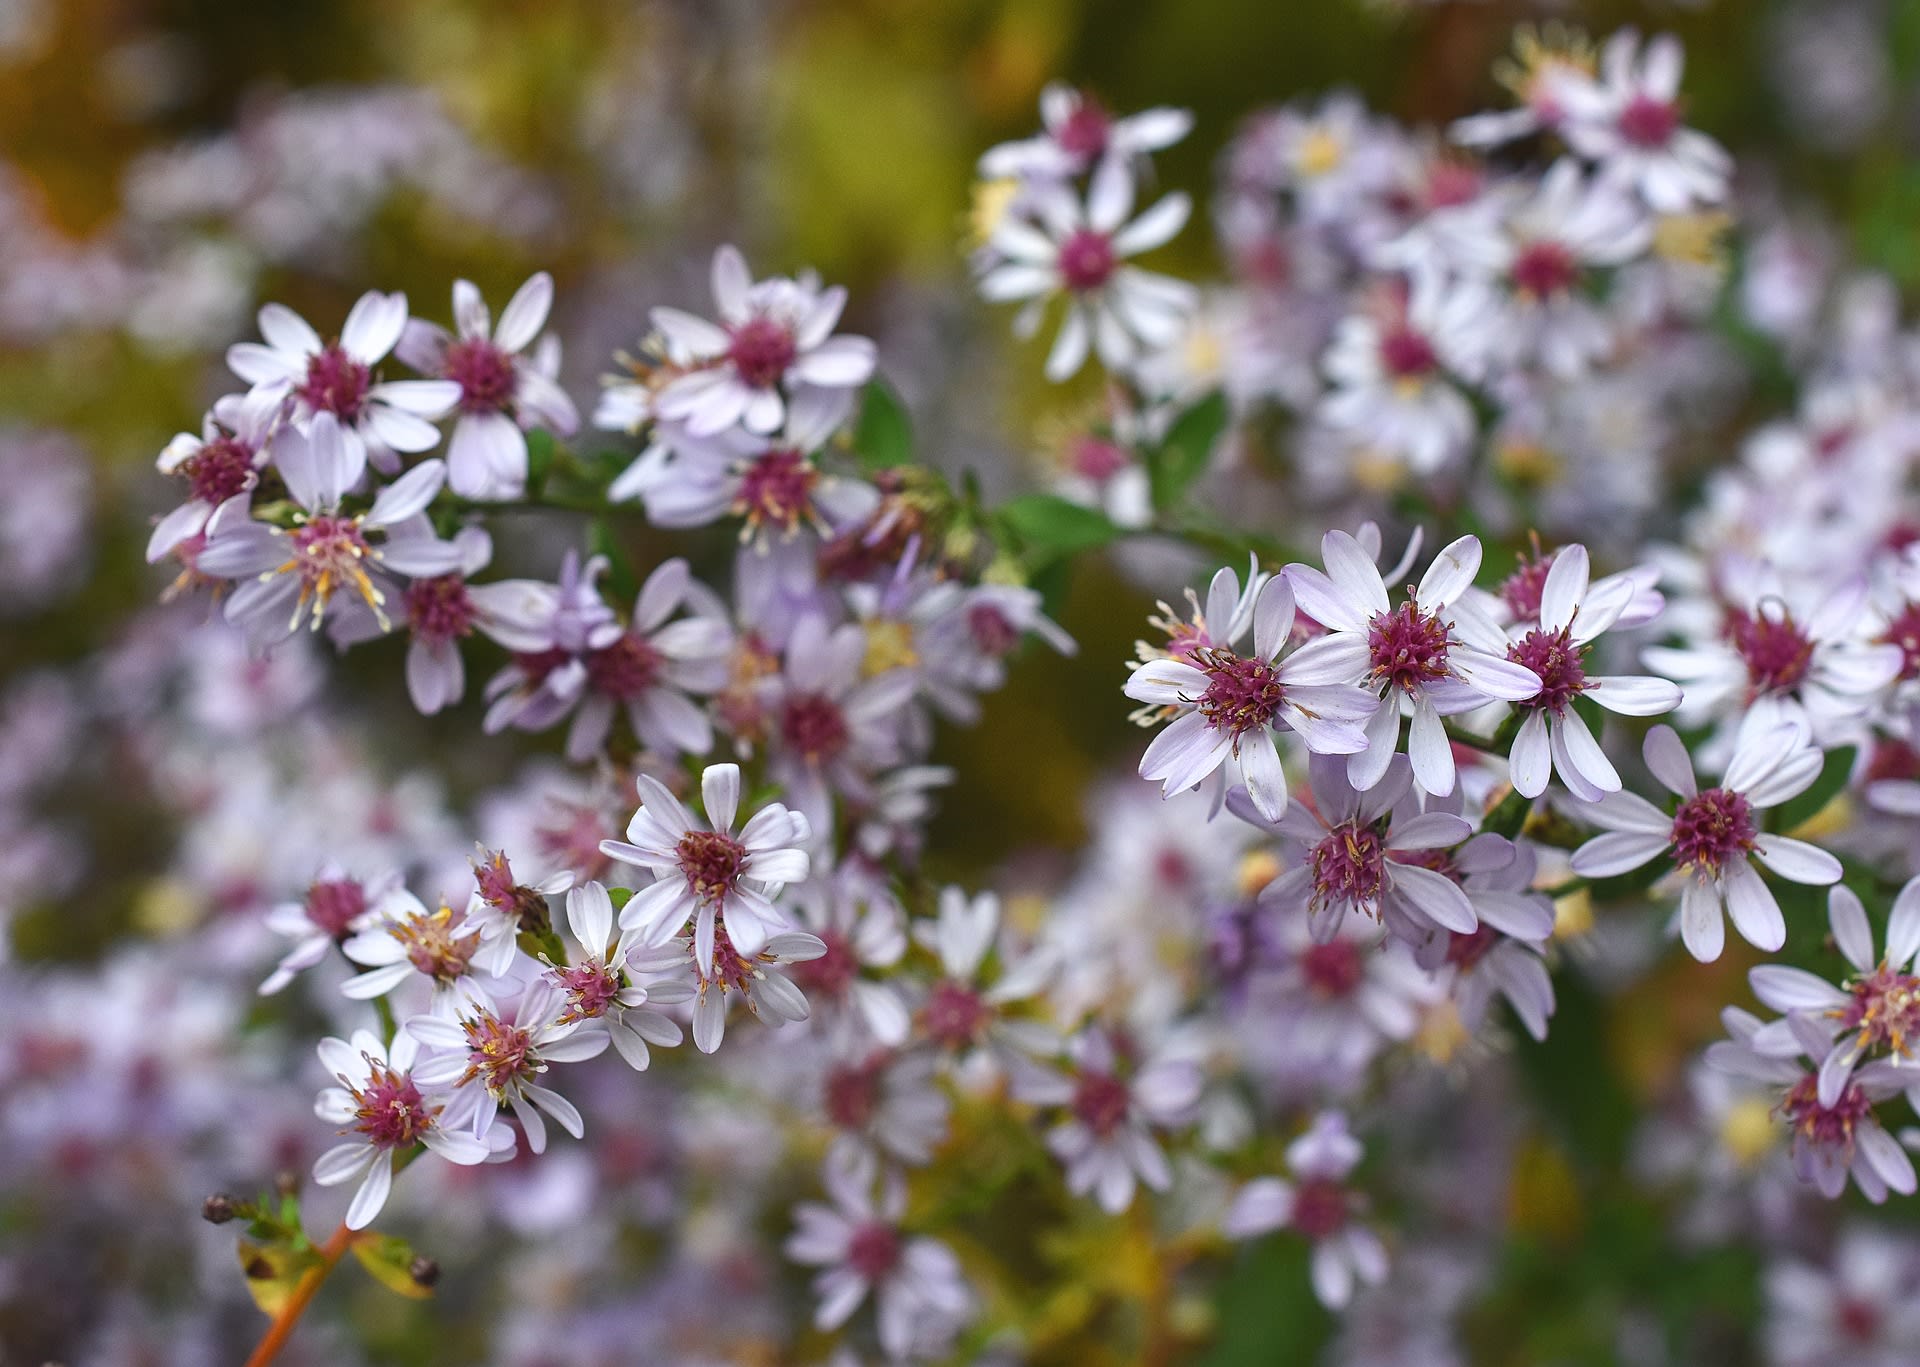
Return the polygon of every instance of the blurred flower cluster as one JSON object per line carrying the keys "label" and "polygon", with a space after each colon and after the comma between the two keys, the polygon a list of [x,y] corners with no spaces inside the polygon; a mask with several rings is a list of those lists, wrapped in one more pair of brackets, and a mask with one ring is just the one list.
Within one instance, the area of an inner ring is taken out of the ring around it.
{"label": "blurred flower cluster", "polygon": [[[1551,26],[1514,35],[1498,107],[1433,124],[1394,118],[1341,90],[1246,114],[1200,195],[1165,184],[1205,121],[1172,103],[1129,113],[1062,81],[1039,92],[1038,130],[982,147],[943,341],[900,321],[928,300],[868,298],[726,223],[676,228],[697,271],[632,266],[614,224],[692,202],[702,129],[663,68],[579,97],[577,145],[613,202],[573,204],[565,177],[488,145],[433,92],[405,84],[299,91],[126,164],[115,222],[86,238],[1,176],[0,338],[65,365],[123,346],[205,408],[168,441],[174,400],[142,396],[133,426],[155,468],[110,508],[77,420],[0,428],[0,614],[37,644],[0,692],[4,1032],[19,1066],[3,1113],[0,1357],[98,1362],[891,1363],[1751,1361],[1920,1361],[1920,1236],[1908,1230],[1920,1143],[1920,495],[1920,354],[1889,279],[1843,266],[1832,234],[1691,120],[1678,37]],[[988,384],[1036,393],[1045,490],[960,445]],[[491,244],[423,290],[392,289],[376,251],[398,209]],[[1020,347],[997,377],[972,370],[1005,303]],[[651,109],[655,158],[620,145]],[[69,605],[111,575],[113,607]]]}

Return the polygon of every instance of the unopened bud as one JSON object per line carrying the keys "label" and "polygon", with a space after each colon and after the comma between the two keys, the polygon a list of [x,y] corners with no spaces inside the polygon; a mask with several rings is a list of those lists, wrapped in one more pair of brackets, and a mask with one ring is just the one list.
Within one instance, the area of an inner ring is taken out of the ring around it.
{"label": "unopened bud", "polygon": [[231,1196],[221,1193],[217,1193],[207,1197],[203,1203],[202,1216],[208,1222],[217,1225],[224,1224],[234,1219],[238,1212],[237,1204]]}
{"label": "unopened bud", "polygon": [[423,1256],[416,1256],[409,1265],[408,1271],[411,1278],[416,1284],[422,1287],[430,1288],[437,1284],[440,1276],[440,1267],[436,1260]]}
{"label": "unopened bud", "polygon": [[289,1197],[297,1194],[300,1187],[300,1177],[296,1172],[289,1170],[284,1170],[276,1175],[275,1182],[276,1193],[283,1197]]}

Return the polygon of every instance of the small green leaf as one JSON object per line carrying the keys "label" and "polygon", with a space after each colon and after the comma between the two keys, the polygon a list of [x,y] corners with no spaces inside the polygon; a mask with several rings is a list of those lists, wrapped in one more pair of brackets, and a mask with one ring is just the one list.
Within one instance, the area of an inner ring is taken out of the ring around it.
{"label": "small green leaf", "polygon": [[407,1241],[397,1236],[369,1232],[355,1237],[351,1250],[364,1268],[381,1284],[397,1294],[412,1299],[426,1299],[432,1296],[432,1289],[416,1278],[412,1271],[416,1255]]}
{"label": "small green leaf", "polygon": [[634,894],[634,889],[617,887],[608,889],[608,895],[614,909],[617,912],[623,909]]}
{"label": "small green leaf", "polygon": [[1029,567],[1037,567],[1082,551],[1105,546],[1120,530],[1100,511],[1052,494],[1030,494],[1012,500],[999,510],[999,518],[1025,551]]}
{"label": "small green leaf", "polygon": [[867,386],[852,437],[853,450],[861,465],[866,469],[875,470],[910,464],[912,460],[912,431],[911,420],[897,394],[882,380],[876,378]]}
{"label": "small green leaf", "polygon": [[536,428],[526,433],[526,441],[528,453],[528,475],[527,488],[530,494],[537,495],[543,490],[554,463],[556,452],[555,440],[552,434],[543,428]]}
{"label": "small green leaf", "polygon": [[1856,761],[1855,747],[1841,747],[1828,754],[1819,776],[1807,790],[1774,809],[1769,826],[1773,831],[1788,832],[1815,816],[1845,787]]}
{"label": "small green leaf", "polygon": [[1514,790],[1508,793],[1486,818],[1483,829],[1510,839],[1516,835],[1524,825],[1533,805],[1533,801]]}
{"label": "small green leaf", "polygon": [[1186,411],[1175,421],[1161,444],[1146,453],[1153,504],[1157,510],[1165,511],[1177,507],[1191,486],[1205,471],[1211,454],[1228,420],[1228,405],[1224,393],[1216,391]]}
{"label": "small green leaf", "polygon": [[238,1259],[242,1268],[247,1289],[260,1311],[274,1317],[284,1308],[301,1278],[308,1269],[319,1264],[319,1255],[309,1247],[295,1248],[286,1243],[257,1244],[242,1238],[237,1245]]}

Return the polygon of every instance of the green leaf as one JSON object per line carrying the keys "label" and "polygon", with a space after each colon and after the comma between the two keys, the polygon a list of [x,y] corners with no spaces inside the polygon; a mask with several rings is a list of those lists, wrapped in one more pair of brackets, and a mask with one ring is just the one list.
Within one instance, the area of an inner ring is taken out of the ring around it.
{"label": "green leaf", "polygon": [[1782,832],[1790,831],[1819,813],[1846,785],[1857,758],[1855,747],[1841,747],[1828,753],[1820,775],[1808,789],[1773,810],[1769,824],[1770,829]]}
{"label": "green leaf", "polygon": [[1037,567],[1076,553],[1104,546],[1118,534],[1119,529],[1100,511],[1052,494],[1029,494],[1013,500],[1000,508],[998,516],[1023,549],[1030,567]]}
{"label": "green leaf", "polygon": [[1483,829],[1510,839],[1522,829],[1533,806],[1533,801],[1515,790],[1509,792],[1486,818]]}
{"label": "green leaf", "polygon": [[357,1236],[352,1245],[353,1254],[372,1276],[391,1291],[411,1299],[426,1299],[432,1296],[432,1289],[415,1278],[412,1271],[415,1255],[409,1243],[397,1236],[369,1232]]}
{"label": "green leaf", "polygon": [[631,600],[638,594],[639,580],[630,559],[616,538],[609,522],[603,518],[596,518],[588,525],[587,542],[590,554],[605,556],[609,563],[608,587],[614,597],[623,600]]}
{"label": "green leaf", "polygon": [[528,452],[528,475],[527,488],[530,494],[537,495],[544,489],[546,481],[555,461],[556,449],[554,436],[544,428],[535,428],[525,434]]}
{"label": "green leaf", "polygon": [[1146,453],[1153,504],[1157,510],[1165,511],[1177,507],[1191,486],[1205,471],[1212,451],[1226,425],[1229,416],[1227,400],[1223,392],[1216,391],[1183,413],[1173,424],[1162,443]]}
{"label": "green leaf", "polygon": [[622,910],[634,894],[634,889],[616,887],[607,889],[609,898],[616,912]]}
{"label": "green leaf", "polygon": [[897,394],[882,380],[876,378],[867,386],[852,437],[853,450],[861,465],[866,469],[879,470],[912,463],[912,431],[911,420]]}

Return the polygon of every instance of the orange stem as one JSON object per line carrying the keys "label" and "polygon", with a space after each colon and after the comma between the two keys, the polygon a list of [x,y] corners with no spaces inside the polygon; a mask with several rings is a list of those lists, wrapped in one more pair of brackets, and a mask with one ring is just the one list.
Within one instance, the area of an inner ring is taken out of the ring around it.
{"label": "orange stem", "polygon": [[305,1272],[247,1361],[245,1367],[264,1367],[273,1361],[290,1336],[297,1322],[327,1276],[353,1243],[357,1235],[343,1223],[319,1250],[319,1262]]}

